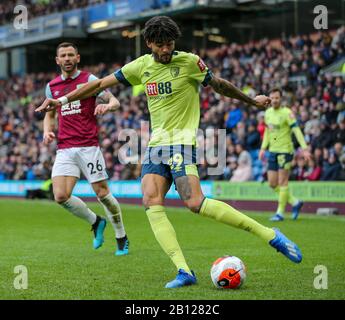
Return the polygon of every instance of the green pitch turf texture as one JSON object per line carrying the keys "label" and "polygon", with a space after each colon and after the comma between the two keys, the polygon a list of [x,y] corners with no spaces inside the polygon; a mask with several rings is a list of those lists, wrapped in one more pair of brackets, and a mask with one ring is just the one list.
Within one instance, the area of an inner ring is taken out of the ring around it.
{"label": "green pitch turf texture", "polygon": [[[130,242],[130,256],[114,257],[115,244],[112,226],[109,223],[105,231],[106,241],[99,250],[92,249],[92,233],[88,224],[65,211],[54,203],[42,201],[9,200],[3,199],[0,203],[0,299],[118,299],[125,300],[146,299],[150,300],[161,299],[173,300],[190,299],[202,300],[243,299],[345,299],[345,217],[321,217],[314,215],[301,215],[299,221],[292,221],[288,218],[283,222],[274,224],[268,221],[269,213],[248,213],[251,217],[268,226],[279,226],[284,233],[299,244],[303,253],[303,262],[298,265],[291,262],[260,239],[248,233],[193,214],[184,209],[168,208],[168,215],[176,230],[181,247],[190,266],[197,273],[198,285],[177,289],[165,289],[163,285],[175,277],[176,271],[169,259],[160,248],[154,237],[144,211],[142,207],[123,205],[123,215]],[[247,280],[240,290],[219,290],[213,286],[209,273],[213,261],[224,255],[234,255],[240,257],[248,268]],[[13,283],[17,275],[13,269],[18,265],[25,265],[28,271],[28,289],[16,290]],[[319,275],[313,272],[317,265],[327,266],[328,276],[328,289],[314,289],[314,279]],[[103,215],[103,209],[96,203],[89,203],[90,207],[96,212]]]}

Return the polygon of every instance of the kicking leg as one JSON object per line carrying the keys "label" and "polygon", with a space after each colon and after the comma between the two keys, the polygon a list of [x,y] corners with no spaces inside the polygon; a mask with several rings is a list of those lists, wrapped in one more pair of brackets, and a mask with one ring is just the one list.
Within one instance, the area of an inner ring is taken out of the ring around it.
{"label": "kicking leg", "polygon": [[204,198],[200,185],[200,182],[198,177],[190,175],[188,178],[182,177],[176,179],[176,183],[179,193],[185,204],[190,210],[203,216],[211,218],[224,223],[250,232],[258,236],[267,242],[294,262],[299,263],[302,258],[300,250],[293,242],[288,239],[280,232],[278,230],[269,228],[262,225],[223,202],[212,199]]}
{"label": "kicking leg", "polygon": [[257,235],[264,240],[269,241],[273,239],[275,234],[272,229],[265,227],[254,220],[241,213],[229,205],[223,202],[217,200],[205,198],[201,190],[199,178],[195,176],[190,175],[182,177],[176,179],[177,189],[186,206],[193,212],[216,220],[253,233]]}

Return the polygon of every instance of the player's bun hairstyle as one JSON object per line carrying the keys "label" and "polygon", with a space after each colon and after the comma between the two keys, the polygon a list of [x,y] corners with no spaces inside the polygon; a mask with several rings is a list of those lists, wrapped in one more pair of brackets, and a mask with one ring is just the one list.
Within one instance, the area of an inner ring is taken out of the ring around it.
{"label": "player's bun hairstyle", "polygon": [[58,50],[61,48],[72,47],[76,50],[76,53],[78,53],[78,49],[76,45],[73,43],[67,42],[63,42],[59,44],[56,49],[56,54],[58,54]]}
{"label": "player's bun hairstyle", "polygon": [[155,16],[149,20],[145,23],[145,27],[142,33],[145,41],[152,43],[164,43],[176,40],[182,35],[178,26],[170,17],[164,16]]}

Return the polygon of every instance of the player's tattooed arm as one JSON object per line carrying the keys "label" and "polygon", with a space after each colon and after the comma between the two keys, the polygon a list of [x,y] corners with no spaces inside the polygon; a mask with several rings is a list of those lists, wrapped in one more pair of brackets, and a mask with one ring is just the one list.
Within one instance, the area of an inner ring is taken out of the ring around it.
{"label": "player's tattooed arm", "polygon": [[109,102],[110,98],[108,94],[108,92],[104,92],[103,94],[96,97],[96,106],[102,104],[107,104]]}
{"label": "player's tattooed arm", "polygon": [[111,92],[107,91],[102,94],[96,97],[96,106],[94,114],[96,115],[100,115],[104,114],[108,112],[113,112],[117,110],[120,106],[120,103],[117,98],[114,97]]}
{"label": "player's tattooed arm", "polygon": [[210,81],[209,85],[218,93],[222,95],[242,101],[250,105],[263,108],[267,106],[270,102],[269,98],[265,96],[258,96],[254,99],[251,98],[245,94],[238,88],[235,86],[230,82],[224,79],[214,76],[213,77]]}
{"label": "player's tattooed arm", "polygon": [[188,176],[184,176],[176,178],[175,183],[176,181],[176,187],[181,199],[185,201],[190,199],[191,198],[192,190],[188,180]]}
{"label": "player's tattooed arm", "polygon": [[104,93],[96,97],[96,105],[105,104],[109,104],[112,106],[112,110],[109,111],[116,111],[116,109],[118,109],[120,105],[120,102],[115,98],[111,92],[107,91],[104,92]]}

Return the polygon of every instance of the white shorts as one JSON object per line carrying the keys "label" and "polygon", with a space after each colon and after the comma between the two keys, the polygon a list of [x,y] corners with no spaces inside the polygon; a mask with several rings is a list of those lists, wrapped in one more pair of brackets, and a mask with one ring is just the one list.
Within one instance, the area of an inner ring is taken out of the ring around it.
{"label": "white shorts", "polygon": [[104,180],[109,179],[106,170],[105,161],[99,146],[92,146],[90,147],[76,147],[57,150],[57,154],[52,171],[52,178],[59,176],[73,176],[79,178],[81,171],[87,179],[89,183],[93,183]]}

